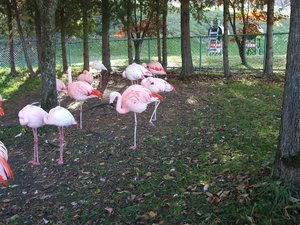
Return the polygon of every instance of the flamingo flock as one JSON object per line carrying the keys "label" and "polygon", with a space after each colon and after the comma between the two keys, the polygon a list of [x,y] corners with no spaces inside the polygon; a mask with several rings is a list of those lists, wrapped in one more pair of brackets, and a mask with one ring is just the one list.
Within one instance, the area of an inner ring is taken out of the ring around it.
{"label": "flamingo flock", "polygon": [[[112,104],[116,99],[116,111],[122,115],[133,111],[134,117],[134,130],[133,145],[129,148],[133,150],[137,149],[137,114],[143,113],[147,109],[149,104],[154,102],[155,106],[149,121],[152,126],[157,117],[156,115],[157,109],[163,98],[160,94],[166,92],[171,92],[176,88],[163,79],[154,76],[167,75],[162,66],[157,62],[151,62],[148,64],[139,64],[135,63],[128,65],[121,75],[131,81],[131,85],[122,93],[114,91],[110,93],[108,102]],[[59,139],[59,156],[57,160],[57,165],[63,165],[64,133],[64,128],[73,125],[77,125],[75,118],[69,110],[60,105],[51,109],[48,113],[40,107],[32,103],[22,108],[18,114],[20,125],[31,127],[33,134],[33,159],[28,162],[34,165],[40,165],[39,155],[38,132],[38,128],[46,125],[50,125],[58,127]],[[103,94],[92,86],[94,81],[93,77],[89,72],[85,70],[78,76],[75,82],[72,78],[72,70],[70,66],[68,69],[68,82],[66,86],[62,80],[56,79],[56,86],[58,94],[62,93],[66,94],[71,98],[80,103],[80,118],[79,127],[82,128],[82,106],[84,102],[91,98],[101,98]],[[7,178],[13,178],[12,170],[7,162],[8,158],[7,149],[0,140],[0,182],[7,186]],[[105,66],[97,60],[91,66],[98,71],[107,70]],[[0,94],[0,116],[4,115],[2,104],[3,100]]]}

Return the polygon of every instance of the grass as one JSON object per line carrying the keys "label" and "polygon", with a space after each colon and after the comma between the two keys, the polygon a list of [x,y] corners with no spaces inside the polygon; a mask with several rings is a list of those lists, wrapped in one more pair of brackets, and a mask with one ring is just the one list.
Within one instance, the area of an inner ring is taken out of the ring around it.
{"label": "grass", "polygon": [[[269,81],[254,79],[247,77],[242,79],[208,81],[211,90],[205,106],[200,110],[194,110],[188,117],[180,116],[179,122],[170,127],[164,134],[158,137],[153,134],[143,140],[143,151],[129,152],[125,149],[128,144],[125,140],[118,141],[118,147],[114,140],[103,140],[100,149],[122,149],[111,156],[103,157],[87,171],[84,165],[79,165],[64,185],[59,185],[52,194],[57,199],[53,206],[50,201],[45,201],[38,198],[31,200],[30,204],[40,206],[39,214],[46,218],[56,213],[57,219],[65,224],[84,224],[88,223],[103,224],[225,224],[300,224],[297,215],[300,209],[299,201],[291,198],[281,181],[272,179],[272,165],[276,149],[279,126],[283,84],[281,81]],[[20,132],[20,127],[1,129],[1,138],[5,142],[10,142],[12,136]],[[15,220],[14,224],[27,224],[30,217],[30,211]],[[94,159],[99,156],[98,150],[91,146],[90,151]],[[63,175],[67,171],[56,170],[57,174],[49,174],[49,179],[53,176]],[[7,97],[14,96],[18,88],[14,87],[11,92],[6,93]],[[25,81],[24,87],[31,88],[32,83]],[[204,185],[209,185],[208,192],[203,191]],[[81,171],[89,172],[89,176],[82,175]],[[108,213],[109,208],[114,209],[112,214]],[[86,161],[91,163],[92,158]],[[27,135],[30,140],[31,136]]]}

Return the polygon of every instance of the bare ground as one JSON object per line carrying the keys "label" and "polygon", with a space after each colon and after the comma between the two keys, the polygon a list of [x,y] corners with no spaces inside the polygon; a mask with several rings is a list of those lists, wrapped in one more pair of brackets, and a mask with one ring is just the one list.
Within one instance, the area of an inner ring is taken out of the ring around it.
{"label": "bare ground", "polygon": [[[81,224],[83,211],[92,212],[96,210],[107,216],[110,212],[108,207],[114,208],[111,221],[124,224],[129,222],[118,220],[118,207],[125,203],[110,200],[109,196],[114,192],[127,189],[132,190],[136,189],[135,185],[119,186],[136,177],[136,168],[142,165],[150,172],[156,171],[166,158],[160,156],[161,151],[167,152],[169,157],[177,157],[176,150],[183,148],[174,144],[172,138],[172,133],[177,127],[184,126],[184,118],[193,117],[195,110],[203,109],[207,103],[207,98],[210,92],[209,84],[203,79],[196,78],[188,81],[169,80],[176,85],[176,91],[171,93],[163,94],[165,98],[158,109],[158,116],[155,128],[148,122],[154,106],[149,106],[146,112],[138,115],[138,150],[134,151],[128,149],[133,140],[133,113],[119,115],[112,106],[107,104],[108,93],[113,90],[122,90],[126,85],[120,77],[111,80],[102,100],[90,100],[83,105],[84,111],[83,129],[79,129],[75,126],[66,128],[65,136],[64,157],[64,166],[59,166],[54,162],[58,155],[58,133],[56,128],[39,128],[39,147],[41,166],[33,166],[27,162],[33,158],[33,141],[31,129],[23,129],[21,137],[11,136],[6,146],[9,152],[9,161],[15,176],[14,180],[9,180],[9,189],[0,185],[0,224],[48,224]],[[5,116],[0,119],[4,133],[18,124],[17,112],[24,106],[40,99],[40,93],[24,93],[23,95],[8,101],[4,102]],[[68,107],[72,104],[71,98],[65,97],[61,102],[61,106]],[[164,141],[163,149],[151,144],[151,140]],[[79,118],[79,109],[70,109],[75,118]],[[101,220],[95,216],[87,224],[97,221],[101,224]],[[141,174],[141,182],[147,182]],[[90,202],[88,207],[84,206],[86,201]]]}

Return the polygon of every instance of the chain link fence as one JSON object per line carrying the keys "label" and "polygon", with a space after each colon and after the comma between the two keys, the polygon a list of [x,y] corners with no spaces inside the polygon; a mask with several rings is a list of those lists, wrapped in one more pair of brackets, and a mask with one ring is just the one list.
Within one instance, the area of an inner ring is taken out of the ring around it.
{"label": "chain link fence", "polygon": [[[264,66],[266,42],[265,34],[253,35],[237,36],[239,40],[245,39],[244,58],[246,66],[242,65],[241,54],[241,48],[239,49],[234,35],[229,35],[229,64],[231,70],[262,70]],[[210,36],[193,36],[191,39],[191,45],[193,64],[195,69],[210,69],[219,70],[223,69],[223,64],[222,51],[223,45],[221,36],[214,37]],[[274,51],[274,71],[285,71],[287,45],[288,39],[288,33],[277,33],[273,35]],[[112,67],[124,67],[128,65],[127,44],[127,39],[110,39],[111,61]],[[181,41],[180,37],[167,37],[168,55],[168,68],[181,68]],[[67,50],[67,56],[68,64],[73,65],[83,65],[83,44],[82,40],[68,40],[66,44]],[[146,38],[143,42],[140,58],[142,62],[148,62],[151,60],[157,60],[157,38]],[[101,60],[102,44],[100,39],[89,39],[89,53],[90,61]],[[23,51],[20,42],[15,42],[14,47],[14,53],[16,66],[20,68],[26,68],[26,64]],[[2,41],[0,49],[0,64],[1,68],[10,67],[9,56],[9,46]],[[33,66],[37,67],[37,53],[36,44],[33,40],[28,43],[28,53]],[[62,57],[61,44],[58,41],[56,49],[56,61],[57,65],[62,65]]]}

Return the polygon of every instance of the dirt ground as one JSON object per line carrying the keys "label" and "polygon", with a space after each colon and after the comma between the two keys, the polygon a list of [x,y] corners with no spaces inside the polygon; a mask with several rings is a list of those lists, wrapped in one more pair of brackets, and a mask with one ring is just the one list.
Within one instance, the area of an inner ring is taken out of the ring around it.
{"label": "dirt ground", "polygon": [[[135,152],[129,149],[133,141],[133,128],[134,122],[133,113],[119,115],[113,106],[107,104],[109,92],[123,90],[127,83],[117,74],[109,83],[102,100],[92,99],[83,104],[83,129],[79,129],[75,126],[67,127],[65,132],[64,165],[59,167],[55,161],[59,154],[58,141],[58,133],[56,128],[42,128],[38,130],[39,138],[40,166],[33,166],[27,162],[33,158],[33,139],[31,130],[27,128],[23,129],[19,137],[10,136],[11,140],[6,144],[9,152],[9,162],[16,178],[9,180],[9,189],[0,184],[0,224],[17,224],[21,222],[27,224],[64,224],[60,216],[68,209],[75,211],[72,217],[76,217],[76,209],[80,211],[80,196],[85,194],[80,192],[82,186],[90,186],[94,194],[98,190],[94,188],[101,186],[101,192],[108,195],[115,190],[119,181],[120,172],[124,173],[128,164],[136,163]],[[210,93],[209,83],[203,78],[196,78],[186,81],[179,81],[170,76],[169,82],[175,85],[176,91],[164,94],[164,99],[158,109],[158,114],[156,126],[152,126],[148,122],[154,106],[150,105],[144,113],[138,115],[138,151],[145,153],[149,156],[142,159],[143,163],[148,165],[150,172],[153,165],[150,156],[154,157],[160,149],[155,149],[149,146],[149,142],[144,143],[149,136],[164,139],[172,150],[172,131],[178,126],[182,126],[182,117],[192,117],[195,110],[201,109],[207,105],[207,98]],[[18,111],[27,104],[40,101],[40,93],[25,93],[13,100],[5,101],[3,105],[6,115],[0,118],[1,129],[4,133],[18,124]],[[75,118],[79,121],[79,111],[71,98],[65,96],[61,101],[61,105],[70,109]],[[78,201],[62,202],[61,190],[68,191],[64,195],[77,196]],[[94,205],[100,204],[101,200],[94,196]],[[115,172],[113,162],[119,162],[117,165],[119,173]],[[104,171],[99,172],[98,165],[103,165]],[[102,182],[106,183],[104,188]]]}

